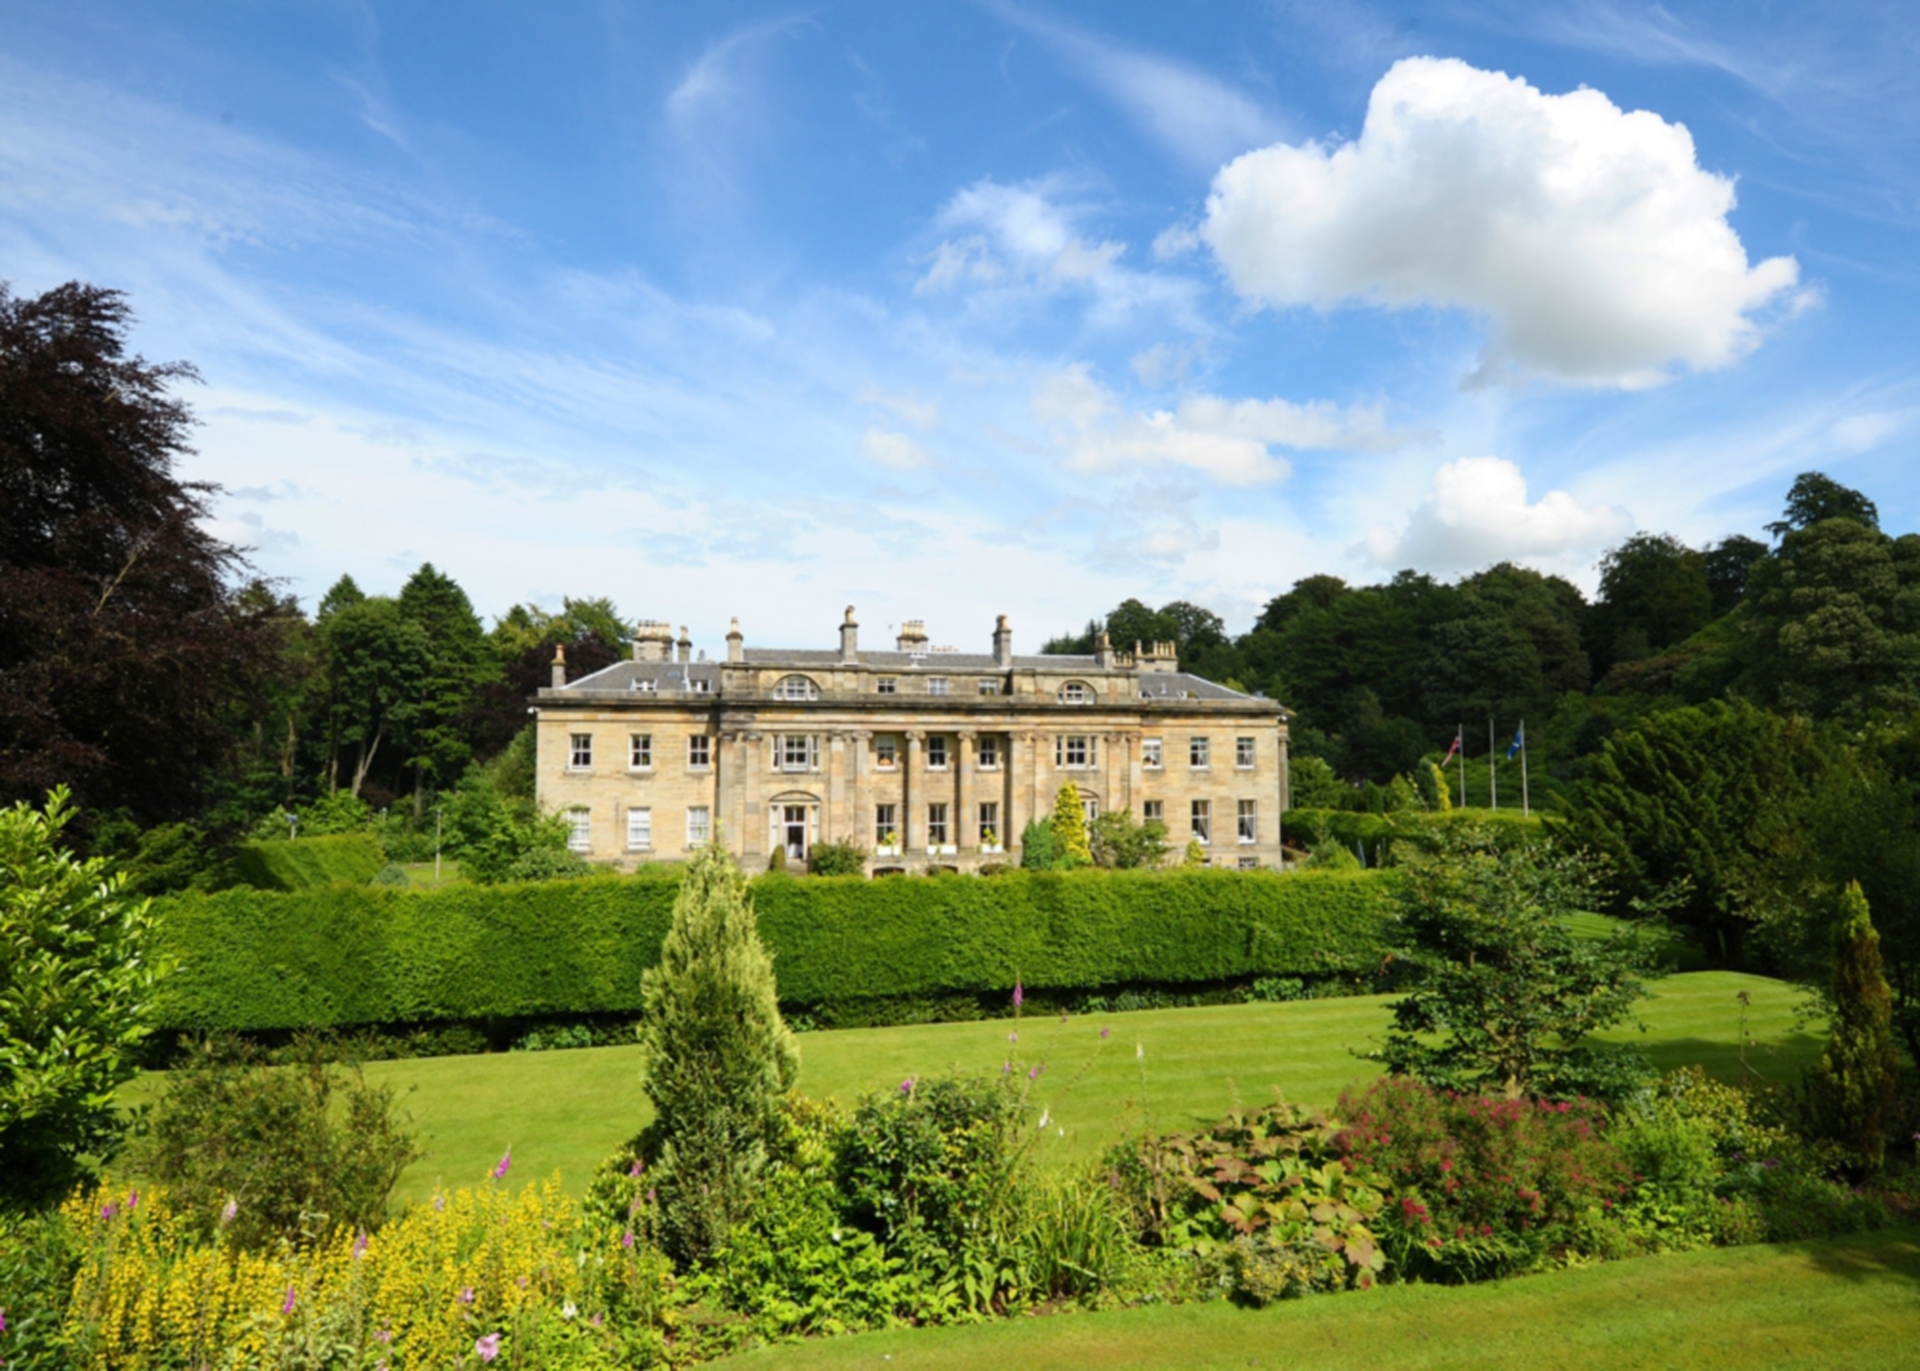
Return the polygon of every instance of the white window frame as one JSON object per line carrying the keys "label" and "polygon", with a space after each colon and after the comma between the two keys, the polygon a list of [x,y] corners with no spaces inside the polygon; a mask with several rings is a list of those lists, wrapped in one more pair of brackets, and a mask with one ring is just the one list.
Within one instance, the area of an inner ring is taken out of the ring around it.
{"label": "white window frame", "polygon": [[650,806],[633,806],[627,810],[627,850],[632,851],[650,851],[652,847],[652,816]]}
{"label": "white window frame", "polygon": [[1100,813],[1099,801],[1097,796],[1090,794],[1082,794],[1081,799],[1084,821],[1090,829]]}
{"label": "white window frame", "polygon": [[688,806],[686,814],[686,846],[690,851],[711,842],[712,829],[710,805]]}
{"label": "white window frame", "polygon": [[710,679],[702,677],[697,679],[689,678],[687,688],[694,693],[710,694],[712,689],[712,683]]}
{"label": "white window frame", "polygon": [[1000,765],[999,759],[1001,754],[998,738],[993,735],[984,735],[977,740],[976,767],[980,770],[998,770]]}
{"label": "white window frame", "polygon": [[1091,687],[1082,681],[1070,681],[1061,686],[1058,692],[1058,698],[1061,704],[1078,706],[1092,703],[1094,696]]}
{"label": "white window frame", "polygon": [[566,770],[572,772],[590,771],[592,767],[593,745],[591,733],[569,733],[569,762]]}
{"label": "white window frame", "polygon": [[1237,868],[1244,871],[1258,870],[1260,866],[1259,857],[1243,855],[1238,858]]}
{"label": "white window frame", "polygon": [[1253,769],[1257,762],[1257,746],[1255,737],[1241,736],[1235,739],[1235,761],[1237,769]]}
{"label": "white window frame", "polygon": [[[1055,739],[1055,768],[1066,770],[1085,770],[1098,769],[1098,740],[1096,735],[1057,735]],[[1076,750],[1080,753],[1079,760],[1075,759]]]}
{"label": "white window frame", "polygon": [[1142,739],[1142,763],[1144,768],[1150,770],[1164,770],[1164,754],[1163,739],[1159,737],[1150,737]]}
{"label": "white window frame", "polygon": [[774,693],[776,698],[784,700],[816,700],[820,698],[820,688],[811,678],[799,673],[795,673],[783,676],[776,685]]}
{"label": "white window frame", "polygon": [[1164,801],[1157,799],[1143,800],[1142,822],[1160,822],[1164,827]]}
{"label": "white window frame", "polygon": [[653,765],[652,744],[652,734],[630,734],[629,769],[635,771],[644,771],[651,770]]}
{"label": "white window frame", "polygon": [[949,765],[950,753],[945,735],[934,734],[927,737],[926,744],[927,751],[926,758],[927,769],[931,771],[946,771]]}
{"label": "white window frame", "polygon": [[1207,799],[1195,799],[1190,802],[1190,837],[1203,846],[1211,846],[1211,802]]}
{"label": "white window frame", "polygon": [[949,677],[925,677],[925,693],[931,696],[946,696],[951,694],[951,682]]}
{"label": "white window frame", "polygon": [[592,835],[591,810],[584,806],[573,806],[566,811],[568,826],[567,844],[569,851],[580,855],[592,852]]}
{"label": "white window frame", "polygon": [[1190,770],[1210,770],[1210,738],[1203,736],[1196,736],[1189,739],[1189,754]]}
{"label": "white window frame", "polygon": [[1004,850],[1004,836],[1001,832],[999,801],[980,801],[976,808],[977,828],[980,850],[984,852],[1000,852]]}
{"label": "white window frame", "polygon": [[[900,852],[900,830],[898,822],[898,806],[893,803],[877,803],[874,807],[874,839],[877,852],[891,855]],[[890,833],[891,843],[885,840]]]}
{"label": "white window frame", "polygon": [[810,772],[818,769],[818,735],[797,735],[783,734],[776,737],[776,769],[783,772]]}
{"label": "white window frame", "polygon": [[950,823],[950,805],[943,801],[935,801],[927,804],[927,846],[929,851],[948,849],[953,847]]}
{"label": "white window frame", "polygon": [[687,762],[690,770],[706,770],[712,767],[712,741],[709,735],[695,734],[688,737]]}
{"label": "white window frame", "polygon": [[897,694],[899,680],[895,677],[888,676],[875,678],[875,693],[883,695],[890,695]]}
{"label": "white window frame", "polygon": [[1236,832],[1238,844],[1247,845],[1258,843],[1258,830],[1257,799],[1239,799],[1236,808]]}
{"label": "white window frame", "polygon": [[874,765],[877,770],[895,771],[898,766],[898,740],[892,736],[885,736],[874,739]]}
{"label": "white window frame", "polygon": [[977,694],[981,696],[999,696],[1002,692],[1001,683],[997,680],[992,678],[980,678],[977,683]]}

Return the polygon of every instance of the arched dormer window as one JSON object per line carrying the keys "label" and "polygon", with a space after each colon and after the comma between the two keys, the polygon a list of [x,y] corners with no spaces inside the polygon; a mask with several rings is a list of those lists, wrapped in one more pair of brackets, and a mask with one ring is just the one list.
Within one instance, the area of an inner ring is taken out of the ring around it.
{"label": "arched dormer window", "polygon": [[774,693],[777,698],[785,700],[815,700],[819,698],[819,688],[813,680],[803,675],[793,674],[782,678],[776,685]]}
{"label": "arched dormer window", "polygon": [[1094,697],[1092,689],[1083,681],[1070,681],[1060,688],[1059,699],[1062,704],[1079,705],[1091,703]]}

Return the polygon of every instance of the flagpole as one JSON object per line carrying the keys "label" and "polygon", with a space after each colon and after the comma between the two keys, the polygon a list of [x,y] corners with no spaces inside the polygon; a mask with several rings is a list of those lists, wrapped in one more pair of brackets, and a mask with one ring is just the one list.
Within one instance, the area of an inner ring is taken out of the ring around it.
{"label": "flagpole", "polygon": [[1459,756],[1461,809],[1467,808],[1467,786],[1465,766],[1466,762],[1464,750],[1464,724],[1457,724],[1456,747]]}
{"label": "flagpole", "polygon": [[1497,811],[1497,743],[1494,720],[1491,716],[1488,721],[1489,731],[1489,766],[1490,808]]}
{"label": "flagpole", "polygon": [[1524,719],[1520,723],[1520,737],[1521,741],[1520,756],[1522,764],[1523,801],[1523,818],[1530,817],[1527,774],[1527,750],[1524,732]]}

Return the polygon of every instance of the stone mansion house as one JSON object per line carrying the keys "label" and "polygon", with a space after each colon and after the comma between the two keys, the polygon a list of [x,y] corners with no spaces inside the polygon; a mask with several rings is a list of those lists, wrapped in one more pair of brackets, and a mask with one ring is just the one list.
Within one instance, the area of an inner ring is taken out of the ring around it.
{"label": "stone mansion house", "polygon": [[1241,693],[1182,671],[1170,643],[1120,653],[1102,639],[1093,655],[1015,656],[1006,616],[999,618],[989,654],[930,647],[922,622],[908,621],[890,651],[861,651],[852,608],[848,608],[837,651],[747,648],[735,620],[722,661],[695,660],[684,628],[676,644],[666,624],[642,623],[630,659],[570,682],[557,656],[553,684],[536,695],[539,803],[570,818],[572,848],[588,858],[625,865],[683,858],[718,832],[749,870],[765,869],[777,848],[797,870],[817,842],[854,842],[867,851],[873,873],[1017,863],[1019,835],[1030,820],[1048,817],[1063,784],[1074,782],[1090,817],[1113,809],[1165,823],[1175,853],[1196,839],[1214,866],[1249,868],[1279,864],[1281,812],[1288,806],[1287,712],[1275,701]]}

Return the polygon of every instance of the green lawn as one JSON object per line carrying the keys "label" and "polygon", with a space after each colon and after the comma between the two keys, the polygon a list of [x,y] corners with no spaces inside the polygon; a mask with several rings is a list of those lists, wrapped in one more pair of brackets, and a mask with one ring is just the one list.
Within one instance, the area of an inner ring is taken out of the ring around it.
{"label": "green lawn", "polygon": [[1461,1288],[1405,1286],[1291,1302],[1254,1312],[1219,1303],[1015,1319],[947,1329],[890,1331],[759,1350],[720,1364],[740,1371],[864,1367],[892,1371],[1070,1367],[1080,1371],[1120,1371],[1124,1368],[1365,1368],[1369,1371],[1492,1371],[1549,1368],[1737,1368],[1742,1371],[1920,1366],[1920,1246],[1905,1228],[1859,1237],[1787,1246],[1758,1246],[1643,1259]]}
{"label": "green lawn", "polygon": [[[1332,1104],[1343,1087],[1377,1070],[1349,1053],[1379,1037],[1386,1023],[1385,997],[1274,1003],[1022,1021],[1017,1045],[1007,1042],[1013,1020],[802,1034],[802,1089],[849,1102],[862,1092],[951,1066],[995,1070],[1014,1053],[1023,1069],[1045,1062],[1032,1096],[1056,1121],[1051,1144],[1067,1156],[1092,1155],[1130,1123],[1175,1128],[1218,1117],[1236,1101],[1264,1103],[1276,1088],[1302,1103]],[[580,1191],[598,1162],[646,1121],[636,1047],[375,1062],[367,1074],[398,1086],[431,1154],[402,1177],[399,1199],[425,1198],[439,1178],[454,1185],[477,1181],[511,1144],[517,1180],[559,1172],[569,1190]],[[1751,996],[1749,1064],[1776,1079],[1796,1072],[1818,1049],[1817,1027],[1795,1025],[1796,991],[1780,982],[1725,971],[1669,977],[1644,1006],[1645,1044],[1661,1067],[1698,1063],[1725,1079],[1739,1077],[1739,991]]]}

